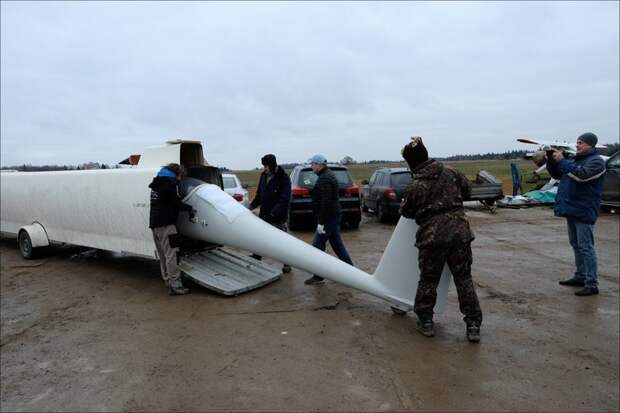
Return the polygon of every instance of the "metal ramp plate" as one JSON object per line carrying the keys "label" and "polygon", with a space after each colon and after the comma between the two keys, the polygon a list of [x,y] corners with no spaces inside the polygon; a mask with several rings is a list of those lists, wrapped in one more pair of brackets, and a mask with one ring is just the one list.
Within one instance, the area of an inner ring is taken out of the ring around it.
{"label": "metal ramp plate", "polygon": [[186,276],[202,286],[227,296],[236,295],[255,289],[277,280],[281,277],[282,271],[251,257],[220,248],[202,252],[181,258],[179,266]]}

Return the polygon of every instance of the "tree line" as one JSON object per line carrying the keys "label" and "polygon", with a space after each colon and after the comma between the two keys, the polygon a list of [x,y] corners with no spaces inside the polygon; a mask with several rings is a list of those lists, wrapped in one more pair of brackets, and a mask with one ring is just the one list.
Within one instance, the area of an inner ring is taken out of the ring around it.
{"label": "tree line", "polygon": [[[494,153],[462,155],[455,155],[447,157],[435,157],[435,159],[446,161],[465,161],[488,160],[502,160],[523,159],[527,153],[531,153],[534,150],[512,150],[509,151]],[[112,167],[104,163],[90,162],[78,165],[44,165],[40,166],[25,164],[14,166],[4,166],[0,167],[1,170],[35,171],[85,170],[86,169],[108,169]],[[339,162],[344,165],[367,164],[376,164],[397,163],[402,160],[373,160],[358,162],[350,156],[346,156]],[[606,156],[612,155],[620,150],[620,143],[605,143],[606,148],[598,148],[599,153]],[[279,165],[287,170],[292,169],[300,163],[288,163]],[[230,170],[225,167],[220,168],[224,173]],[[120,168],[117,164],[111,168]]]}
{"label": "tree line", "polygon": [[31,172],[46,171],[81,170],[98,169],[102,169],[119,168],[119,165],[110,166],[104,163],[90,162],[84,164],[76,165],[36,165],[26,164],[11,166],[4,166],[0,167],[0,170],[13,170]]}

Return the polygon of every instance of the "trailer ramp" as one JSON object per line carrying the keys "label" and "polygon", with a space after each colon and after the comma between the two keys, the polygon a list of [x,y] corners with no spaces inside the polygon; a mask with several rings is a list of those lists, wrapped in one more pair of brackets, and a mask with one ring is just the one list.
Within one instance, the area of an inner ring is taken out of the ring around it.
{"label": "trailer ramp", "polygon": [[258,288],[281,278],[282,271],[249,256],[221,248],[217,248],[181,257],[179,266],[186,276],[202,286],[209,289],[228,296],[238,295],[244,292]]}

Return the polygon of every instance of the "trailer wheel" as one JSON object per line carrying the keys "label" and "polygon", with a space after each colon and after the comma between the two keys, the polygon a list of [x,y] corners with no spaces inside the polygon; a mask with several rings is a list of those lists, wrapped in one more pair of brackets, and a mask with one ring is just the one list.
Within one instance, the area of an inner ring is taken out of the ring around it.
{"label": "trailer wheel", "polygon": [[495,204],[496,199],[491,199],[487,200],[481,200],[481,202],[488,210],[491,214],[495,214],[497,211],[497,207]]}
{"label": "trailer wheel", "polygon": [[18,234],[18,243],[19,249],[21,254],[24,259],[30,259],[34,258],[34,250],[31,239],[27,231],[23,230]]}

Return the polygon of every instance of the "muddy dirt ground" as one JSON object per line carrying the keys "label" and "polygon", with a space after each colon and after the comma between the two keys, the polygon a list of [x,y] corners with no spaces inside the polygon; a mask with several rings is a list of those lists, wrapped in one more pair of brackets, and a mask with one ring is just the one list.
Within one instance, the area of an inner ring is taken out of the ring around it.
{"label": "muddy dirt ground", "polygon": [[[467,210],[477,237],[474,243],[474,276],[484,313],[481,344],[467,343],[453,286],[446,313],[437,317],[437,336],[429,340],[415,332],[414,317],[393,315],[387,303],[333,282],[318,286],[304,286],[308,274],[297,269],[271,285],[230,299],[193,285],[191,296],[168,297],[159,276],[157,262],[137,258],[115,258],[109,255],[72,257],[76,248],[55,248],[36,261],[22,261],[13,239],[1,241],[1,411],[400,411],[502,411],[617,411],[619,407],[619,216],[603,215],[596,227],[601,294],[593,297],[574,297],[574,288],[558,286],[557,281],[572,274],[573,262],[563,219],[553,218],[550,208],[499,210],[496,215],[471,207]],[[366,216],[359,230],[344,231],[344,238],[356,266],[372,273],[394,227]],[[295,235],[308,241],[312,233],[299,231]]]}

